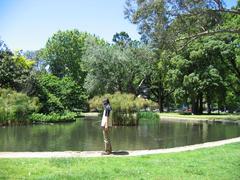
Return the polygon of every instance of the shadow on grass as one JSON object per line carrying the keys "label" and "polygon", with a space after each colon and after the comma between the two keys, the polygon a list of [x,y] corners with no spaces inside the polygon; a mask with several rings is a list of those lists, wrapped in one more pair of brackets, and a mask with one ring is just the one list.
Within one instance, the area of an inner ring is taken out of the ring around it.
{"label": "shadow on grass", "polygon": [[114,151],[110,154],[115,155],[129,155],[129,152],[125,151]]}

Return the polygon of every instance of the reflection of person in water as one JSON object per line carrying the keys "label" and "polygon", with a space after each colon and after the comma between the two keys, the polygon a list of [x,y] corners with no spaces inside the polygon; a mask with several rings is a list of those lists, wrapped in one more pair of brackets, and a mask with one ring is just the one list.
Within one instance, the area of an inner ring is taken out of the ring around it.
{"label": "reflection of person in water", "polygon": [[111,108],[110,103],[108,98],[107,98],[103,100],[103,104],[104,110],[101,123],[101,127],[103,128],[103,133],[105,148],[105,152],[101,153],[104,155],[108,155],[111,154],[112,150],[110,139],[110,134],[109,136],[110,130],[110,129],[112,126],[112,122],[109,117],[110,115]]}

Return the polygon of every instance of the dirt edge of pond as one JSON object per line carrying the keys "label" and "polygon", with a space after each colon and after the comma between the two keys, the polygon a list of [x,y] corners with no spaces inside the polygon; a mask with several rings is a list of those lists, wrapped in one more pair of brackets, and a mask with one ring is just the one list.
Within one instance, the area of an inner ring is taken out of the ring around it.
{"label": "dirt edge of pond", "polygon": [[57,152],[59,151],[53,152],[0,152],[0,158],[62,158],[83,157],[126,157],[133,156],[131,157],[137,156],[148,155],[157,154],[174,153],[179,152],[190,151],[204,148],[208,148],[220,146],[228,144],[240,142],[240,137],[236,138],[234,138],[225,140],[210,142],[205,143],[201,144],[190,145],[188,146],[178,147],[166,149],[143,150],[129,151],[123,150],[115,151],[110,155],[101,155],[102,151],[67,151]]}

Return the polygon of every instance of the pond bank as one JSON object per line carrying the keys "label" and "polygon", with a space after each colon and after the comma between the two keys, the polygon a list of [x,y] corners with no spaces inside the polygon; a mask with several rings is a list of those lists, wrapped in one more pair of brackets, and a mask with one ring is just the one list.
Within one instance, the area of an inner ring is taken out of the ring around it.
{"label": "pond bank", "polygon": [[212,142],[207,142],[207,143],[191,145],[187,146],[171,148],[167,149],[144,150],[130,151],[115,151],[112,155],[106,156],[101,155],[101,151],[73,151],[53,152],[0,152],[0,158],[60,158],[81,157],[119,157],[134,156],[138,156],[155,154],[159,154],[174,153],[179,152],[190,151],[205,148],[211,148],[233,143],[240,142],[240,137],[236,138],[224,140]]}
{"label": "pond bank", "polygon": [[183,115],[176,113],[158,113],[160,117],[160,119],[172,120],[185,121],[200,122],[204,121],[206,122],[227,123],[231,123],[240,124],[240,115],[205,115]]}
{"label": "pond bank", "polygon": [[[240,115],[183,115],[176,113],[156,113],[159,115],[160,119],[165,120],[182,121],[201,122],[205,121],[204,122],[212,123],[210,122],[221,123],[230,123],[239,124],[240,126]],[[95,112],[91,112],[89,113],[82,113],[83,117],[89,118],[93,117],[91,118],[97,117],[99,113]]]}
{"label": "pond bank", "polygon": [[187,118],[185,117],[168,116],[167,116],[160,116],[161,121],[162,120],[170,121],[181,122],[185,122],[183,121],[188,122],[199,123],[203,122],[210,123],[216,123],[229,124],[227,123],[232,124],[236,124],[240,125],[240,120],[231,120],[215,119],[212,120],[208,119],[199,119],[188,117]]}

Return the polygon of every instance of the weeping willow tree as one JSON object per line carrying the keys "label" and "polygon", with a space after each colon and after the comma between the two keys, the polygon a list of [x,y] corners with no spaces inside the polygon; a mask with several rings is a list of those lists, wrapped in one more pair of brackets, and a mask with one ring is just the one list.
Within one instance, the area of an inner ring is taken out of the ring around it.
{"label": "weeping willow tree", "polygon": [[29,114],[30,116],[33,112],[37,112],[39,110],[40,104],[38,98],[35,98],[29,97],[25,94],[21,93],[19,93],[10,89],[1,89],[0,87],[0,124],[4,124],[19,123],[26,122],[29,118]]}
{"label": "weeping willow tree", "polygon": [[120,125],[127,126],[131,126],[138,125],[139,119],[137,115],[136,117],[136,113],[143,109],[149,108],[152,109],[157,107],[157,104],[150,100],[146,100],[146,99],[139,97],[134,96],[136,95],[117,92],[113,94],[106,94],[102,96],[96,96],[89,101],[90,107],[90,109],[97,109],[101,111],[103,111],[102,100],[105,98],[109,98],[112,109],[111,117],[110,118],[112,119],[113,125],[118,126],[122,126]]}

